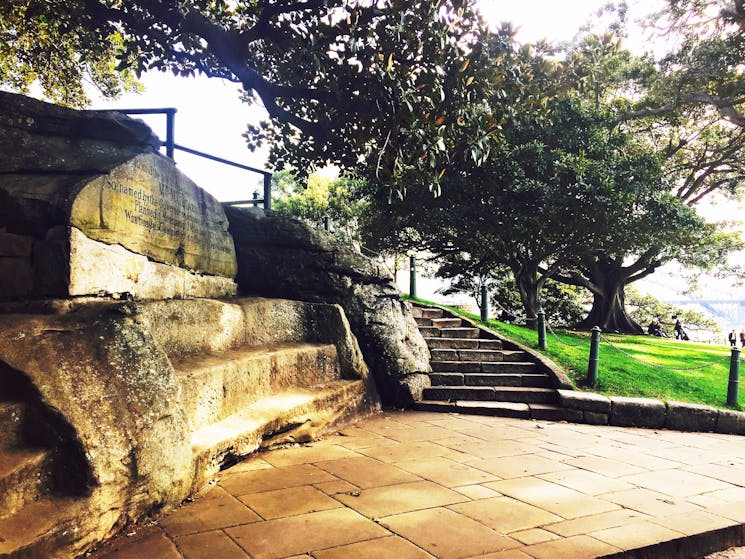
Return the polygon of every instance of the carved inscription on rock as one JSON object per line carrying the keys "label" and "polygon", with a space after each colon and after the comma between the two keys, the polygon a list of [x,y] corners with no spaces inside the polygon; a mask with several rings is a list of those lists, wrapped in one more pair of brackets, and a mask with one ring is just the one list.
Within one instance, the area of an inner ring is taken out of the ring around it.
{"label": "carved inscription on rock", "polygon": [[236,271],[235,249],[232,238],[227,230],[228,224],[222,207],[218,201],[177,170],[172,161],[157,155],[144,154],[112,170],[110,174],[96,178],[81,189],[72,204],[71,224],[93,239],[112,244],[119,244],[128,249],[158,261],[205,273],[234,278]]}

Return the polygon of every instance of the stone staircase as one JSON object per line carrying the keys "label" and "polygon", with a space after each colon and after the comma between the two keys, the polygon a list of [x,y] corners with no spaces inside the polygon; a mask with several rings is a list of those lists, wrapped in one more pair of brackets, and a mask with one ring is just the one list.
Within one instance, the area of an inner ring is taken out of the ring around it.
{"label": "stone staircase", "polygon": [[539,359],[524,349],[440,308],[414,306],[412,310],[420,331],[429,347],[431,359],[430,387],[424,388],[422,398],[415,406],[420,410],[466,413],[549,420],[567,420],[570,413],[558,405],[558,394],[556,389],[565,387]]}
{"label": "stone staircase", "polygon": [[[310,441],[339,421],[376,410],[380,403],[358,347],[340,307],[275,299],[241,298],[228,300],[194,299],[138,302],[130,311],[136,316],[137,332],[130,337],[140,355],[159,355],[158,361],[129,354],[137,364],[135,370],[120,368],[131,376],[149,366],[160,369],[147,379],[176,387],[172,394],[169,409],[182,435],[175,446],[168,433],[158,432],[167,449],[175,450],[185,481],[181,489],[196,492],[220,470],[259,448],[279,443]],[[0,559],[63,559],[77,556],[137,518],[117,501],[109,501],[121,485],[140,482],[142,477],[132,477],[132,481],[107,479],[102,483],[94,478],[89,461],[100,457],[85,454],[76,426],[68,424],[62,413],[42,398],[37,386],[24,374],[0,361]],[[103,350],[89,356],[96,370],[116,366]],[[101,444],[114,446],[117,433],[100,424]],[[130,398],[146,398],[160,387],[147,385],[142,393],[115,392]],[[174,471],[174,465],[160,462],[153,467]],[[146,400],[137,413],[147,414],[152,408]],[[132,469],[152,472],[138,462]]]}
{"label": "stone staircase", "polygon": [[[69,512],[79,504],[68,487],[55,474],[55,452],[53,448],[41,445],[29,432],[48,429],[49,425],[40,425],[34,404],[16,392],[13,382],[0,369],[0,558],[50,557],[54,550],[63,545],[75,527],[60,525],[60,518],[69,518],[75,516]],[[29,423],[36,423],[36,427],[30,428]]]}
{"label": "stone staircase", "polygon": [[[209,312],[193,312],[209,302],[169,301],[167,317],[181,324],[179,328],[164,329],[154,320],[150,326],[156,342],[170,359],[181,387],[183,407],[191,436],[191,445],[196,474],[193,489],[198,488],[219,470],[261,447],[283,442],[308,441],[329,425],[362,410],[369,395],[364,381],[339,354],[339,340],[322,331],[325,319],[316,313],[339,313],[333,306],[256,298],[235,300],[228,303],[213,303]],[[340,317],[328,316],[331,331]],[[143,305],[144,315],[149,316],[147,305]],[[157,309],[153,316],[163,314]]]}

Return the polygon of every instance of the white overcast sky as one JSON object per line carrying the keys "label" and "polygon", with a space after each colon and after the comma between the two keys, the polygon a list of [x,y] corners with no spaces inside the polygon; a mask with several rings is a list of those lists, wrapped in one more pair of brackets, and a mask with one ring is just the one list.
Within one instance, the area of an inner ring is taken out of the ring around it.
{"label": "white overcast sky", "polygon": [[[261,108],[250,109],[239,101],[238,88],[235,84],[215,79],[201,78],[177,78],[167,74],[155,72],[144,76],[143,81],[146,89],[144,93],[128,95],[115,101],[95,100],[93,108],[112,108],[177,107],[175,140],[182,145],[260,168],[264,168],[266,153],[249,153],[241,136],[249,122],[258,122],[263,116]],[[559,41],[570,40],[579,29],[607,0],[480,0],[479,5],[486,20],[495,26],[501,21],[510,21],[519,28],[518,39],[524,42],[531,42],[543,38]],[[222,201],[247,198],[261,184],[258,176],[178,152],[175,157],[181,169],[198,184]],[[158,136],[163,138],[165,133],[165,117],[145,117]],[[658,0],[643,0],[646,7]]]}

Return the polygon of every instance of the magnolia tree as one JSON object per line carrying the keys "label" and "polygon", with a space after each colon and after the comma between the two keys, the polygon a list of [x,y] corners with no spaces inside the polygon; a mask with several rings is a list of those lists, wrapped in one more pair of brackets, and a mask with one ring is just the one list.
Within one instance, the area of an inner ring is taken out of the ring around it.
{"label": "magnolia tree", "polygon": [[352,167],[362,161],[373,162],[378,178],[395,187],[402,175],[418,177],[434,187],[451,156],[444,140],[458,124],[447,116],[449,107],[477,102],[484,83],[469,68],[471,59],[478,56],[482,25],[468,0],[182,0],[7,0],[0,11],[0,84],[21,92],[38,82],[47,98],[76,106],[86,102],[84,82],[95,84],[105,95],[114,95],[126,88],[136,87],[136,77],[146,71],[163,70],[182,76],[201,74],[241,84],[246,103],[261,103],[268,113],[267,121],[247,129],[246,138],[250,149],[269,141],[271,145],[270,164],[304,170],[330,162]]}

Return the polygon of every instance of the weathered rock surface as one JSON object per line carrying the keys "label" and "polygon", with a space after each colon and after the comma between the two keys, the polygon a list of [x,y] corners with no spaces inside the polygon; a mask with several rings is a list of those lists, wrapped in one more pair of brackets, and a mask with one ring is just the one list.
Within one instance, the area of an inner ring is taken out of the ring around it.
{"label": "weathered rock surface", "polygon": [[375,378],[384,403],[406,406],[416,399],[426,380],[418,375],[429,372],[429,352],[407,305],[402,299],[390,276],[383,267],[338,241],[328,233],[316,230],[298,221],[278,216],[268,216],[249,210],[226,207],[230,228],[235,241],[238,264],[237,282],[242,293],[338,304],[343,308],[369,367]]}
{"label": "weathered rock surface", "polygon": [[[3,486],[21,481],[0,475],[0,552],[48,558],[71,557],[145,514],[175,505],[210,479],[224,464],[282,437],[288,440],[311,440],[336,422],[377,409],[379,401],[358,345],[339,306],[254,298],[222,301],[200,299],[138,302],[105,302],[63,306],[61,314],[0,314],[0,428],[8,425],[21,406],[30,407],[48,419],[50,432],[51,481],[59,470],[69,487],[60,488],[36,504],[3,496]],[[23,403],[14,403],[20,394],[7,392],[9,386],[28,385]],[[37,488],[30,485],[24,493],[36,499]],[[41,460],[45,455],[29,453],[29,460]],[[0,464],[5,450],[0,443]],[[12,432],[8,439],[18,442]]]}
{"label": "weathered rock surface", "polygon": [[128,292],[139,298],[179,297],[190,296],[215,297],[234,295],[236,264],[232,239],[227,231],[227,220],[220,203],[179,172],[173,161],[156,153],[159,142],[146,125],[117,113],[75,111],[0,91],[0,204],[0,270],[16,270],[0,275],[0,299],[49,296],[64,297]]}

